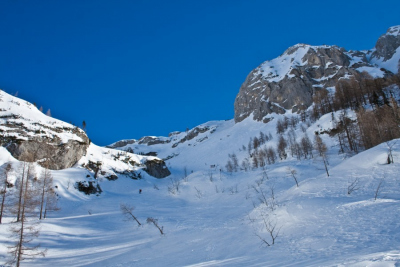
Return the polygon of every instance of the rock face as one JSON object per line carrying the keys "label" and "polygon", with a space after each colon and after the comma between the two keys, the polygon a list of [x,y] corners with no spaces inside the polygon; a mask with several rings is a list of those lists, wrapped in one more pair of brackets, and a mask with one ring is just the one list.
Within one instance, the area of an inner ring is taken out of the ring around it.
{"label": "rock face", "polygon": [[122,147],[127,145],[136,143],[138,141],[134,139],[130,139],[132,140],[121,140],[114,143],[110,145],[109,145],[105,147],[111,148],[115,148]]}
{"label": "rock face", "polygon": [[164,178],[170,175],[171,174],[166,165],[164,161],[156,158],[152,159],[148,159],[144,164],[146,165],[146,167],[145,171],[150,175],[156,178]]}
{"label": "rock face", "polygon": [[385,61],[389,60],[390,59],[395,55],[396,51],[400,46],[400,26],[395,26],[389,28],[386,33],[379,38],[375,46],[375,50],[372,54],[371,58],[381,58]]}
{"label": "rock face", "polygon": [[85,154],[90,141],[83,130],[69,124],[47,116],[42,113],[34,105],[0,91],[0,142],[16,159],[27,161],[38,161],[38,163],[50,169],[57,170],[67,168],[72,166]]}
{"label": "rock face", "polygon": [[[45,139],[35,138],[31,140],[14,140],[13,142],[9,142],[6,146],[7,150],[16,158],[20,160],[37,161],[43,166],[50,168],[48,169],[58,170],[72,167],[81,157],[85,155],[88,144],[88,139],[87,143],[70,140],[66,143],[59,144],[56,139]],[[32,159],[32,151],[35,153]]]}
{"label": "rock face", "polygon": [[[267,122],[267,114],[278,113],[282,114],[289,110],[296,112],[307,109],[312,103],[313,94],[319,90],[328,90],[334,87],[338,80],[345,77],[360,75],[361,72],[366,71],[374,77],[381,77],[398,72],[398,62],[400,58],[400,26],[390,28],[386,34],[380,37],[374,49],[370,51],[347,51],[343,48],[335,46],[312,46],[304,44],[299,44],[289,48],[282,55],[275,59],[263,63],[249,74],[241,87],[234,104],[235,114],[235,122],[239,122],[252,115],[253,119]],[[395,68],[391,61],[396,61]],[[387,70],[380,70],[383,66]]]}

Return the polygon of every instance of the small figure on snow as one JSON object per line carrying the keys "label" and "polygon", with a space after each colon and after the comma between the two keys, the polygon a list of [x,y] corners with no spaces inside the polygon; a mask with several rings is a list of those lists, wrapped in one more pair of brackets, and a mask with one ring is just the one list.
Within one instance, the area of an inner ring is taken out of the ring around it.
{"label": "small figure on snow", "polygon": [[143,193],[142,192],[142,189],[139,189],[139,194]]}

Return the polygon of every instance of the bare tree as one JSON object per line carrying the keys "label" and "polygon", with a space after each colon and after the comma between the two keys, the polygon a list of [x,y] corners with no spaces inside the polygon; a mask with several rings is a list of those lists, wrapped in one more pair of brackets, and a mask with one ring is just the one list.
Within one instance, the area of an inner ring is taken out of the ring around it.
{"label": "bare tree", "polygon": [[160,231],[161,235],[164,235],[163,226],[160,226],[158,223],[158,219],[152,218],[153,217],[148,217],[146,221],[148,224],[152,224]]}
{"label": "bare tree", "polygon": [[349,195],[353,192],[359,190],[360,186],[359,188],[359,178],[356,178],[352,181],[351,181],[347,188],[347,194]]}
{"label": "bare tree", "polygon": [[228,155],[232,162],[232,170],[235,172],[239,171],[238,170],[239,164],[238,159],[235,153],[230,154]]}
{"label": "bare tree", "polygon": [[292,176],[296,183],[297,187],[299,187],[299,186],[296,175],[297,175],[297,171],[296,170],[291,168],[292,167],[287,167],[287,170],[288,174]]}
{"label": "bare tree", "polygon": [[270,189],[270,194],[269,207],[271,211],[274,211],[278,205],[278,204],[275,197],[275,187],[276,186],[272,185],[268,188]]}
{"label": "bare tree", "polygon": [[[263,213],[261,213],[260,218],[261,216],[262,225],[261,229],[257,231],[256,229],[255,234],[262,242],[262,243],[269,247],[275,244],[276,240],[278,237],[281,229],[278,225],[277,221],[274,219],[272,219],[270,215]],[[267,236],[266,236],[259,232],[263,232],[265,231],[267,232]]]}
{"label": "bare tree", "polygon": [[276,126],[276,130],[277,134],[283,134],[285,130],[284,126],[284,122],[283,124],[282,120],[279,119],[277,122]]}
{"label": "bare tree", "polygon": [[56,211],[60,209],[57,205],[58,199],[57,195],[53,187],[51,187],[47,193],[46,195],[46,199],[45,204],[43,218],[45,219],[47,216],[47,212],[52,211]]}
{"label": "bare tree", "polygon": [[260,183],[256,183],[256,185],[252,185],[252,187],[257,194],[258,195],[258,199],[260,202],[261,203],[267,206],[269,205],[269,203],[268,199],[267,194],[262,187]]}
{"label": "bare tree", "polygon": [[265,205],[267,207],[272,211],[276,210],[277,204],[275,196],[275,186],[273,185],[269,186],[269,195],[267,189],[266,190],[264,185],[263,187],[263,179],[258,179],[260,180],[257,180],[255,185],[251,185],[257,196],[260,203]]}
{"label": "bare tree", "polygon": [[248,158],[246,158],[242,161],[241,165],[242,169],[246,171],[247,172],[250,168],[250,162]]}
{"label": "bare tree", "polygon": [[280,135],[277,147],[278,154],[281,160],[286,159],[287,157],[286,151],[287,143],[284,137]]}
{"label": "bare tree", "polygon": [[214,181],[213,176],[213,172],[214,171],[210,170],[208,171],[208,175],[210,182],[213,182]]}
{"label": "bare tree", "polygon": [[202,199],[203,194],[200,190],[195,187],[194,187],[196,191],[196,197],[200,199],[201,197]]}
{"label": "bare tree", "polygon": [[40,210],[39,219],[45,218],[43,217],[45,209],[46,211],[47,201],[53,196],[55,196],[53,188],[53,178],[50,170],[46,168],[42,170],[41,176],[39,180],[40,190],[40,196],[41,194],[40,201]]}
{"label": "bare tree", "polygon": [[[8,264],[16,264],[16,266],[20,266],[21,261],[28,258],[33,258],[37,256],[44,256],[46,252],[45,250],[40,250],[40,245],[31,245],[32,241],[39,235],[39,230],[38,225],[39,221],[35,221],[32,217],[35,217],[35,211],[38,204],[37,197],[37,192],[33,186],[32,177],[29,175],[33,166],[29,165],[27,175],[24,180],[24,183],[20,184],[22,195],[22,197],[17,204],[17,209],[11,211],[13,211],[19,215],[19,220],[11,225],[10,229],[12,238],[16,239],[15,244],[9,247],[9,252],[12,257]],[[25,168],[24,164],[22,164],[22,168]]]}
{"label": "bare tree", "polygon": [[10,163],[8,163],[4,169],[2,178],[4,179],[2,183],[3,185],[3,189],[1,189],[0,193],[2,196],[1,208],[0,213],[0,225],[2,222],[2,220],[4,208],[7,192],[7,189],[9,185],[8,178],[9,172],[11,171],[12,167]]}
{"label": "bare tree", "polygon": [[320,136],[315,134],[314,147],[318,152],[321,157],[322,157],[326,172],[328,177],[329,177],[329,174],[327,166],[328,164],[326,153],[327,152],[327,148],[325,144],[322,140]]}
{"label": "bare tree", "polygon": [[17,222],[21,221],[20,220],[20,215],[22,203],[23,193],[24,186],[23,188],[24,183],[26,168],[28,164],[25,162],[21,162],[20,165],[20,171],[22,168],[22,174],[20,178],[17,183],[19,191],[18,195],[17,216]]}
{"label": "bare tree", "polygon": [[300,144],[304,157],[307,158],[309,156],[313,157],[312,156],[312,144],[307,134],[305,134],[302,138]]}
{"label": "bare tree", "polygon": [[387,160],[388,164],[393,163],[394,163],[393,156],[392,151],[393,153],[393,146],[398,142],[391,142],[387,141],[386,144],[388,148],[388,158]]}
{"label": "bare tree", "polygon": [[131,219],[135,220],[138,224],[138,226],[141,226],[141,224],[133,213],[133,211],[135,208],[135,207],[125,204],[121,203],[120,205],[120,209],[122,213],[126,218],[127,220],[131,220]]}
{"label": "bare tree", "polygon": [[384,179],[383,177],[379,182],[376,189],[375,188],[374,198],[375,202],[378,197],[380,193],[382,185],[383,185]]}
{"label": "bare tree", "polygon": [[266,150],[266,155],[268,164],[274,164],[277,158],[276,153],[273,147],[268,147]]}
{"label": "bare tree", "polygon": [[170,193],[175,195],[176,194],[179,192],[180,185],[180,181],[177,179],[170,178],[170,184],[168,186],[168,190]]}
{"label": "bare tree", "polygon": [[[22,171],[22,175],[20,180],[18,184],[19,190],[18,195],[17,214],[17,221],[18,223],[21,219],[21,215],[23,203],[24,191],[24,184],[26,184],[27,183],[29,179],[33,179],[34,174],[35,176],[34,169],[34,164],[31,162],[26,162],[24,161],[20,163],[20,171]],[[29,160],[31,159],[30,155],[28,155],[25,159]]]}
{"label": "bare tree", "polygon": [[232,161],[230,160],[232,159],[228,159],[228,161],[225,167],[227,171],[227,172],[232,173],[234,168],[233,165]]}
{"label": "bare tree", "polygon": [[184,182],[188,182],[188,173],[186,165],[184,168]]}

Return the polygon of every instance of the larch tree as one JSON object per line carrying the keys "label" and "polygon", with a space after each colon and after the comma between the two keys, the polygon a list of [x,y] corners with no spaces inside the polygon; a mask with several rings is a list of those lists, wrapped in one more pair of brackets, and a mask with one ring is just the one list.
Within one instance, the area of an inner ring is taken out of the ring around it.
{"label": "larch tree", "polygon": [[327,158],[326,154],[327,150],[326,144],[324,143],[319,135],[315,135],[314,143],[314,147],[317,151],[319,155],[323,160],[326,172],[328,177],[329,177],[329,174],[327,166],[328,164]]}
{"label": "larch tree", "polygon": [[12,169],[12,167],[10,163],[8,163],[5,168],[3,172],[2,178],[3,180],[1,184],[3,186],[0,192],[1,196],[2,194],[2,199],[0,213],[0,224],[2,223],[2,219],[4,210],[5,202],[7,194],[7,188],[9,187],[9,183],[8,178],[9,174]]}
{"label": "larch tree", "polygon": [[35,220],[37,210],[36,209],[38,205],[37,191],[34,185],[34,163],[25,163],[21,163],[22,173],[26,176],[22,180],[23,182],[19,184],[21,194],[21,198],[18,198],[17,207],[14,211],[18,217],[18,220],[10,226],[11,238],[15,240],[14,245],[9,246],[9,252],[11,255],[11,259],[7,264],[14,264],[18,267],[23,260],[45,255],[45,251],[39,249],[39,245],[33,245],[32,242],[39,235],[38,220]]}
{"label": "larch tree", "polygon": [[53,187],[53,178],[50,170],[45,168],[46,169],[43,169],[39,180],[40,200],[40,206],[39,219],[44,219],[45,217],[46,212],[50,207],[54,206],[53,203],[57,202],[55,193]]}

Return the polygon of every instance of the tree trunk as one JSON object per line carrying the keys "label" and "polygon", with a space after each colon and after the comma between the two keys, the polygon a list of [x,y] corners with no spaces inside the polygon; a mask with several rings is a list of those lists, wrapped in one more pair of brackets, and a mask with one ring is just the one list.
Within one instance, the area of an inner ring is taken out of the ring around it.
{"label": "tree trunk", "polygon": [[19,195],[18,207],[17,218],[17,222],[19,222],[20,221],[21,207],[23,191],[24,182],[25,172],[25,168],[26,164],[24,161],[23,165],[23,169],[21,183]]}
{"label": "tree trunk", "polygon": [[7,190],[7,175],[5,181],[4,186],[4,190],[3,194],[1,207],[0,214],[0,224],[2,223],[2,219],[4,206]]}

